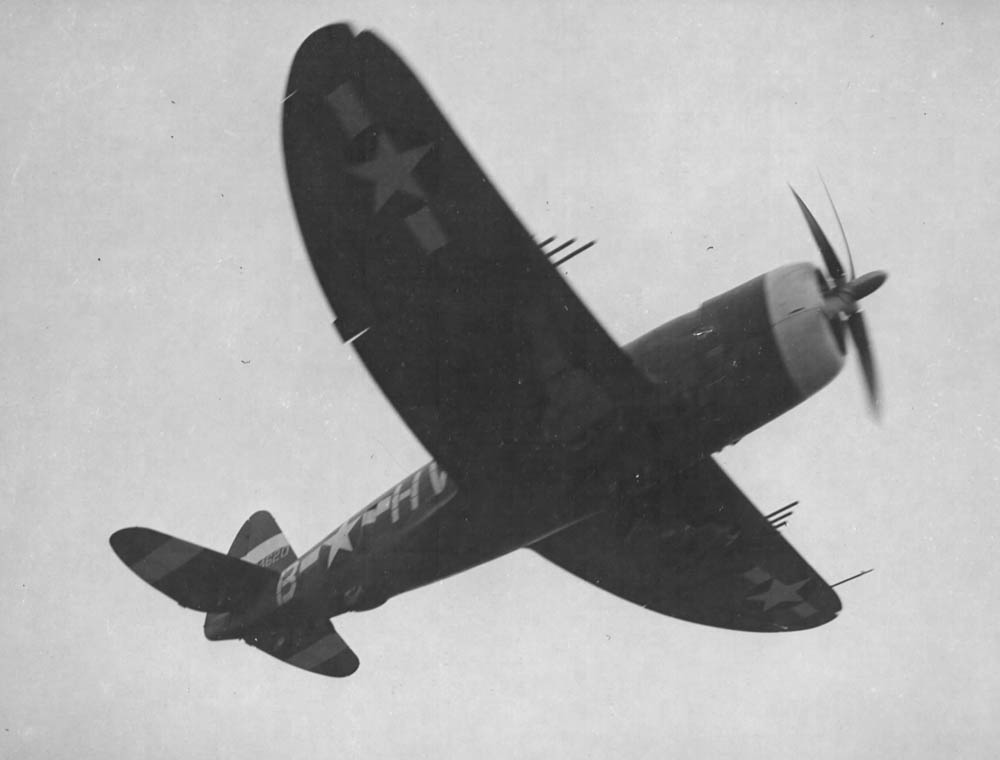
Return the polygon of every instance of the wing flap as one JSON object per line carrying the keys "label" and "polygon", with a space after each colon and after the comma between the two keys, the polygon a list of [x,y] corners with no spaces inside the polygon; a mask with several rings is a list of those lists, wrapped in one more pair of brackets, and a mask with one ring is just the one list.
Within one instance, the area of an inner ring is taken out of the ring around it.
{"label": "wing flap", "polygon": [[837,594],[760,513],[713,460],[707,459],[679,478],[662,485],[625,511],[605,512],[532,545],[538,553],[577,576],[620,597],[660,613],[711,626],[750,631],[784,631],[811,628],[831,621],[842,608]]}

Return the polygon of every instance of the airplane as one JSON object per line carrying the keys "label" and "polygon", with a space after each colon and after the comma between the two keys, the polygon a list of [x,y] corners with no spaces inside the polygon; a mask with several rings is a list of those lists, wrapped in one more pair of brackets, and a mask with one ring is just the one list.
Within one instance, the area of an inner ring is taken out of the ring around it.
{"label": "airplane", "polygon": [[650,610],[690,622],[743,631],[799,631],[828,623],[842,610],[838,594],[778,532],[792,505],[765,518],[723,471],[712,455],[790,409],[830,382],[844,365],[849,333],[859,355],[873,410],[880,396],[871,346],[858,302],[886,281],[884,271],[856,276],[849,248],[847,271],[811,212],[792,189],[827,271],[806,262],[781,266],[715,297],[620,348],[604,331],[498,193],[408,66],[376,34],[337,24],[318,29],[304,41],[293,60],[283,107],[283,137],[288,183],[303,240],[343,341],[352,346],[383,393],[434,459],[369,503],[299,558],[269,512],[256,512],[243,525],[226,555],[147,528],[123,528],[109,537],[113,550],[139,577],[183,606],[206,613],[203,632],[210,641],[239,639],[289,664],[320,675],[343,677],[355,673],[360,661],[329,621],[344,612],[370,610],[388,599],[526,547],[589,583]]}

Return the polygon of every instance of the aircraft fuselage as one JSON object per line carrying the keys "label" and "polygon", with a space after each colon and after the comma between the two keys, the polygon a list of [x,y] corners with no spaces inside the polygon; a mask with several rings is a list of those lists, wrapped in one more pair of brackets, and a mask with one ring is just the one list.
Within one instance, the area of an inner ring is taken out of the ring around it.
{"label": "aircraft fuselage", "polygon": [[[614,506],[615,499],[636,500],[647,483],[662,481],[788,410],[833,378],[844,360],[826,318],[821,315],[822,293],[815,267],[803,264],[779,268],[705,302],[699,309],[672,320],[623,348],[636,364],[663,392],[658,409],[641,409],[642,431],[626,418],[607,425],[575,452],[572,482],[553,484],[547,473],[533,475],[527,468],[521,481],[498,486],[494,477],[465,477],[461,487],[433,461],[390,488],[283,571],[274,596],[279,608],[294,602],[331,617],[346,611],[369,609],[398,594],[434,582],[530,544],[595,514],[593,503]],[[646,445],[650,435],[658,443],[653,449]],[[627,442],[639,439],[644,443],[630,448]]]}
{"label": "aircraft fuselage", "polygon": [[408,476],[361,510],[283,571],[274,594],[278,608],[295,601],[331,617],[346,611],[372,609],[391,597],[457,573],[527,545],[590,515],[550,509],[543,503],[533,503],[526,510],[522,499],[512,502],[507,494],[469,487],[461,487],[432,461]]}

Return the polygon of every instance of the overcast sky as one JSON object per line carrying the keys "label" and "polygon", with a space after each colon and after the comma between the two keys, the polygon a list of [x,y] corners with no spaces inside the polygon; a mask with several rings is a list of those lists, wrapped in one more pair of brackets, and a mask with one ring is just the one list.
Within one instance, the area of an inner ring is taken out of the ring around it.
{"label": "overcast sky", "polygon": [[[991,3],[650,2],[378,3],[14,3],[3,10],[0,142],[0,495],[2,499],[0,753],[12,757],[482,757],[775,758],[994,757],[1000,750],[1000,635],[997,628],[1000,293],[1000,14]],[[877,572],[843,587],[841,617],[821,629],[789,635],[744,634],[698,627],[642,610],[584,584],[525,550],[336,623],[363,663],[346,681],[313,677],[236,642],[207,643],[199,614],[181,609],[140,582],[111,552],[106,537],[120,527],[143,524],[224,551],[249,513],[269,508],[300,552],[428,458],[336,333],[301,244],[286,188],[280,138],[280,104],[292,55],[311,30],[339,19],[377,30],[412,65],[530,231],[601,241],[565,268],[572,286],[621,343],[764,271],[794,261],[820,261],[786,184],[791,181],[836,240],[816,169],[821,168],[838,204],[860,270],[887,269],[890,282],[864,304],[886,392],[882,424],[869,420],[855,355],[829,389],[719,457],[762,512],[801,499],[786,536],[831,583],[870,566]]]}

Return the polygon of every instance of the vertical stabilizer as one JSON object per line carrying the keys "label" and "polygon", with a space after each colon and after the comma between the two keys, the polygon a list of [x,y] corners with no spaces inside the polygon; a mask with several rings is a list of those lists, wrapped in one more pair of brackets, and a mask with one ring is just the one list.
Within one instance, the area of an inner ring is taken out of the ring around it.
{"label": "vertical stabilizer", "polygon": [[[263,626],[239,635],[246,643],[284,662],[314,673],[336,677],[345,677],[356,671],[359,665],[357,657],[335,630],[327,618],[303,617],[286,611],[270,618]],[[258,511],[245,522],[233,542],[228,555],[279,573],[296,561],[297,557],[272,516],[266,511]],[[228,615],[210,615],[206,618],[206,634],[225,631],[230,621]]]}
{"label": "vertical stabilizer", "polygon": [[[279,574],[298,558],[270,512],[261,510],[250,516],[238,532],[227,555]],[[229,611],[225,612],[211,612],[206,616],[204,627],[206,637],[212,640],[230,638],[241,635],[241,626]]]}
{"label": "vertical stabilizer", "polygon": [[229,551],[229,556],[237,557],[247,562],[280,572],[297,559],[296,555],[272,515],[266,511],[257,511],[245,522],[236,536]]}

